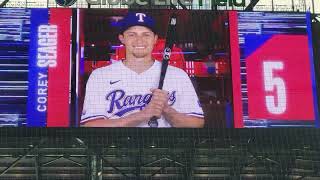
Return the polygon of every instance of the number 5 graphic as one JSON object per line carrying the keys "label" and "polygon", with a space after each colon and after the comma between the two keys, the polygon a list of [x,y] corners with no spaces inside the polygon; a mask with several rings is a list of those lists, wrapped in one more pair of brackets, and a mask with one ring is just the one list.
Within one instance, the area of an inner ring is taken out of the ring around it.
{"label": "number 5 graphic", "polygon": [[[286,91],[286,87],[283,79],[279,77],[274,77],[273,72],[273,70],[283,70],[284,66],[282,62],[272,61],[265,61],[263,63],[264,83],[264,87],[266,92],[273,92],[275,87],[276,89],[276,95],[269,95],[265,96],[265,101],[267,109],[270,113],[275,114],[281,114],[285,112],[287,107],[286,106],[287,102]],[[276,102],[277,99],[277,104]]]}

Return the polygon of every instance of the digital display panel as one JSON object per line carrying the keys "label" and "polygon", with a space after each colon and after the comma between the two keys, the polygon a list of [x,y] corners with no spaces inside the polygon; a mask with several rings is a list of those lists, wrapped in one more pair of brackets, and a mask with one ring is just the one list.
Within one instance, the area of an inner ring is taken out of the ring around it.
{"label": "digital display panel", "polygon": [[[319,126],[317,86],[319,61],[318,25],[316,15],[297,13],[271,13],[265,12],[207,11],[159,10],[93,9],[0,9],[0,127],[125,127],[194,128],[315,127]],[[164,57],[170,57],[163,85],[163,91],[157,90],[161,74],[161,68]],[[168,32],[169,22],[175,24],[176,33],[168,39]],[[173,46],[171,50],[165,48],[168,41],[173,41]],[[150,118],[158,116],[157,120],[150,123]]]}
{"label": "digital display panel", "polygon": [[239,57],[233,57],[232,62],[232,67],[235,73],[233,77],[234,94],[238,99],[234,102],[235,112],[235,123],[236,127],[314,127],[317,121],[318,107],[316,97],[316,87],[314,79],[314,69],[311,32],[310,14],[296,14],[256,12],[252,13],[244,13],[240,12],[231,14],[233,17],[230,23],[233,24],[232,35],[233,40],[238,41],[238,44],[234,42],[231,50]]}
{"label": "digital display panel", "polygon": [[0,57],[1,61],[0,82],[1,91],[0,98],[1,107],[0,112],[0,126],[16,126],[39,127],[65,127],[69,126],[69,106],[70,72],[70,49],[71,31],[70,27],[71,17],[71,10],[65,9],[0,9],[0,24],[1,31],[0,46],[1,52]]}
{"label": "digital display panel", "polygon": [[[80,58],[81,76],[80,80],[79,113],[78,124],[83,127],[154,127],[149,124],[151,116],[158,116],[158,122],[156,127],[163,128],[175,127],[180,128],[232,127],[232,120],[231,103],[232,99],[229,49],[228,20],[228,12],[191,11],[149,10],[151,11],[106,10],[99,10],[81,9],[80,18],[83,22],[80,27],[80,41],[83,51],[83,58]],[[176,32],[172,38],[174,43],[171,53],[168,67],[162,89],[167,92],[167,101],[163,107],[161,103],[161,92],[156,92],[151,88],[157,88],[159,83],[162,62],[166,41],[168,41],[167,32],[170,16],[175,14]]]}

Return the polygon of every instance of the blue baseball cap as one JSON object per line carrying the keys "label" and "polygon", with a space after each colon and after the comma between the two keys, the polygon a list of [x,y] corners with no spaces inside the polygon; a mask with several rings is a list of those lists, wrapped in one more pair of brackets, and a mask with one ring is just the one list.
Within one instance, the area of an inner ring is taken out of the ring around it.
{"label": "blue baseball cap", "polygon": [[133,26],[143,26],[148,28],[154,32],[155,33],[156,33],[155,28],[155,23],[152,17],[145,13],[139,12],[129,12],[120,22],[119,20],[119,25],[120,33],[122,34],[124,31]]}

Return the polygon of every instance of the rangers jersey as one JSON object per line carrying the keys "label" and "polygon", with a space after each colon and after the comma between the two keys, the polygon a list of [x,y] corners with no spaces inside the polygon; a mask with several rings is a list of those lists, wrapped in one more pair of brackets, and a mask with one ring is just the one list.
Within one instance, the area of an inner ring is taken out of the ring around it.
{"label": "rangers jersey", "polygon": [[[117,119],[142,110],[150,101],[152,97],[151,88],[157,88],[161,69],[161,63],[157,61],[147,70],[141,73],[137,73],[125,66],[121,60],[111,65],[94,70],[90,76],[86,86],[86,92],[81,120],[81,125],[91,120],[98,118],[113,119]],[[193,116],[203,117],[203,111],[200,105],[197,95],[189,77],[183,70],[169,65],[167,71],[163,89],[169,92],[169,99],[168,104],[178,112]],[[162,116],[158,121],[159,125],[158,127],[171,127],[171,124]],[[137,127],[149,127],[148,122],[137,125]]]}

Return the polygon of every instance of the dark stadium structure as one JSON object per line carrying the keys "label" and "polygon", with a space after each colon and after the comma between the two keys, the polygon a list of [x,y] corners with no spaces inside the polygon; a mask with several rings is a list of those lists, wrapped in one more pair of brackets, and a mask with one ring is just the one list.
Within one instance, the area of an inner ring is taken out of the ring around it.
{"label": "dark stadium structure", "polygon": [[[0,128],[0,180],[320,180],[320,129],[305,128],[253,129],[160,129],[112,128]],[[314,53],[316,67],[320,66],[320,21],[313,31],[319,35],[314,38],[313,46],[317,49]],[[251,12],[259,0],[253,0],[244,10]],[[4,7],[10,0],[0,1],[0,6]],[[319,68],[316,72],[318,86],[320,81]],[[314,19],[315,24],[318,19]]]}
{"label": "dark stadium structure", "polygon": [[243,179],[247,180],[260,179],[267,180],[271,179],[288,180],[320,180],[320,158],[319,154],[320,146],[320,132],[315,129],[276,129],[234,130],[222,129],[218,130],[166,129],[155,130],[151,129],[46,129],[25,129],[18,132],[13,129],[1,129],[0,150],[0,180],[14,180],[51,180],[56,179],[71,180],[145,180],[149,179],[160,180],[222,180],[228,180]]}

